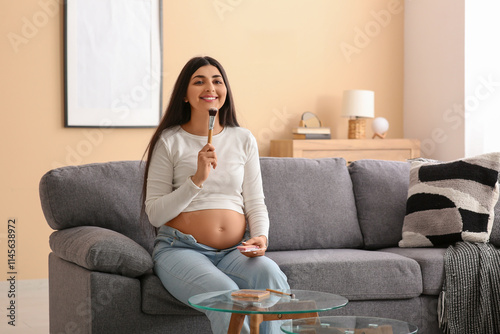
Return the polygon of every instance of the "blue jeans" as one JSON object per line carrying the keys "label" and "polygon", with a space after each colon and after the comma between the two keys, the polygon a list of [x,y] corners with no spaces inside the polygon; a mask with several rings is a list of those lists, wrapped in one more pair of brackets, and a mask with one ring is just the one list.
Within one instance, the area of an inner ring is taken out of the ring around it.
{"label": "blue jeans", "polygon": [[[188,235],[168,226],[163,225],[160,229],[156,239],[153,255],[155,273],[160,279],[167,290],[177,299],[187,305],[190,297],[197,294],[223,290],[254,289],[289,289],[286,277],[275,262],[265,256],[250,258],[243,255],[235,247],[220,250],[198,243],[192,235]],[[210,319],[213,334],[226,334],[228,329],[231,313],[200,310]],[[273,321],[271,322],[263,322],[260,329],[262,333],[281,333],[279,328],[280,322]],[[249,333],[248,316],[247,318],[240,333]]]}

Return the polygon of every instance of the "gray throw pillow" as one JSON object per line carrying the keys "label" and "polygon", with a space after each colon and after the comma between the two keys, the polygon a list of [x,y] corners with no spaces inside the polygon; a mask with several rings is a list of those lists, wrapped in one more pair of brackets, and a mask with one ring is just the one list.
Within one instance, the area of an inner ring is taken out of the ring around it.
{"label": "gray throw pillow", "polygon": [[53,252],[61,258],[65,260],[81,266],[89,270],[123,275],[129,277],[136,277],[141,275],[153,268],[153,262],[151,256],[144,248],[134,241],[127,237],[117,232],[99,227],[89,226],[81,226],[62,230],[54,232],[50,237],[49,243]]}
{"label": "gray throw pillow", "polygon": [[400,247],[427,247],[448,245],[458,241],[481,242],[488,242],[494,221],[494,209],[499,196],[499,190],[498,179],[500,167],[500,153],[489,153],[474,157],[443,163],[413,162],[410,171],[410,182],[404,222],[403,227],[402,239],[399,244]]}

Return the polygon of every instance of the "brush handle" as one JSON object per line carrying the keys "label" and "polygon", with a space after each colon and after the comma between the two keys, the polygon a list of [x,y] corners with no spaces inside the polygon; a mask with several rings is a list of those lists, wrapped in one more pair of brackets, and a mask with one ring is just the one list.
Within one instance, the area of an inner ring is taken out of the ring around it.
{"label": "brush handle", "polygon": [[275,290],[271,289],[270,290],[269,288],[265,290],[267,291],[278,294],[283,295],[290,296],[291,299],[295,299],[295,294],[291,293],[288,293]]}
{"label": "brush handle", "polygon": [[212,139],[213,131],[212,129],[209,129],[208,134],[208,143],[210,144],[212,143]]}
{"label": "brush handle", "polygon": [[284,292],[279,291],[271,289],[270,290],[269,288],[265,290],[273,293],[284,295],[291,296],[291,294]]}

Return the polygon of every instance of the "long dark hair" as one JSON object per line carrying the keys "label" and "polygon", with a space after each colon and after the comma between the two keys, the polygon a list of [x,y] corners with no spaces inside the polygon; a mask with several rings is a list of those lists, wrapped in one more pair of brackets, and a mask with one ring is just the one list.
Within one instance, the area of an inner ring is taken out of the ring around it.
{"label": "long dark hair", "polygon": [[156,129],[146,149],[143,157],[147,155],[142,192],[142,200],[143,214],[145,204],[148,174],[152,153],[156,144],[164,130],[171,127],[184,124],[190,121],[191,115],[191,111],[190,104],[184,101],[189,83],[192,76],[200,67],[208,65],[215,66],[221,74],[227,90],[225,102],[218,112],[219,124],[224,127],[228,126],[233,127],[239,126],[236,118],[236,114],[234,102],[230,86],[225,70],[219,62],[211,57],[206,56],[204,57],[196,57],[189,60],[182,69],[177,79],[172,92],[169,103],[160,123]]}

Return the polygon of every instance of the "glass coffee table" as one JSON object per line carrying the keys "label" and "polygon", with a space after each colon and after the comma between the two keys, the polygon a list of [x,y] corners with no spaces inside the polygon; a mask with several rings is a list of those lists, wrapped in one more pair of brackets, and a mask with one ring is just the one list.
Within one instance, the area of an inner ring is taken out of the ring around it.
{"label": "glass coffee table", "polygon": [[335,309],[345,306],[348,302],[346,298],[338,295],[322,292],[302,290],[289,290],[285,291],[271,292],[268,298],[260,300],[244,300],[231,296],[232,291],[222,291],[199,294],[189,298],[189,304],[196,308],[207,310],[232,313],[229,327],[228,334],[235,334],[240,333],[244,320],[247,315],[250,317],[250,329],[252,334],[258,334],[260,323],[264,321],[293,319],[317,317],[319,312]]}
{"label": "glass coffee table", "polygon": [[416,326],[403,321],[382,318],[353,316],[329,316],[327,317],[316,317],[301,319],[286,321],[281,326],[282,332],[289,334],[377,334],[412,334],[417,333],[418,329]]}

